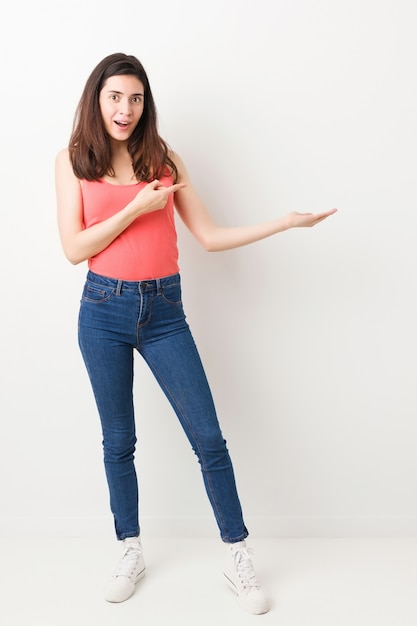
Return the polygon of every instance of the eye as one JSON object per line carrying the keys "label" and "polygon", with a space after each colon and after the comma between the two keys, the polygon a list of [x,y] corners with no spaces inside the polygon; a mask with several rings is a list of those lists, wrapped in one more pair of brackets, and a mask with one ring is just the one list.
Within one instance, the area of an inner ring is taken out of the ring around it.
{"label": "eye", "polygon": [[118,98],[119,97],[115,94],[112,94],[108,97],[110,97],[110,100],[116,101]]}
{"label": "eye", "polygon": [[136,96],[132,98],[132,102],[135,103],[139,103],[141,102],[141,98],[140,96]]}

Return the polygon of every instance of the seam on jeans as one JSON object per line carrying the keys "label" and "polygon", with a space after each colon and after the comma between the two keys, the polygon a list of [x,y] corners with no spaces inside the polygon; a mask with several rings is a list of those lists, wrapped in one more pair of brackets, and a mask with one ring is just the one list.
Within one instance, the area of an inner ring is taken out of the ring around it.
{"label": "seam on jeans", "polygon": [[215,505],[215,516],[220,522],[221,527],[225,529],[225,523],[218,501],[216,497],[211,478],[210,473],[203,465],[202,463],[204,456],[202,452],[201,446],[188,419],[187,419],[182,407],[177,401],[169,390],[164,378],[160,373],[158,368],[154,364],[149,357],[146,357],[146,362],[150,365],[153,372],[158,374],[159,380],[164,383],[164,392],[171,400],[173,404],[181,415],[184,422],[188,427],[193,436],[197,450],[198,450],[201,469],[202,472],[206,475],[207,481],[210,487],[210,492],[212,501]]}

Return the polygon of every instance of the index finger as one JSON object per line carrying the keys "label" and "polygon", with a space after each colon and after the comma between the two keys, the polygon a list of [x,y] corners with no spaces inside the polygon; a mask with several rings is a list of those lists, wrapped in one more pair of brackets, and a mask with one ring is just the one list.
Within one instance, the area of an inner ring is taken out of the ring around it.
{"label": "index finger", "polygon": [[168,192],[170,193],[174,193],[179,190],[185,187],[186,187],[186,183],[177,183],[167,187]]}

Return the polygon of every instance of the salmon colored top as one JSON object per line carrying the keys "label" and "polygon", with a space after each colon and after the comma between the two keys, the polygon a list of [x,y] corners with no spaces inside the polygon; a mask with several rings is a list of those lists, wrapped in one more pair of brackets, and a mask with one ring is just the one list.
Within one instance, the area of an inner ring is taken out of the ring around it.
{"label": "salmon colored top", "polygon": [[[170,195],[168,202],[162,210],[157,210],[138,217],[104,250],[88,260],[88,268],[97,274],[112,278],[133,281],[160,278],[175,274],[179,271],[178,260],[177,235],[175,227],[173,195]],[[115,185],[103,180],[99,181],[82,180],[84,227],[87,228],[108,218],[125,207],[147,183],[142,182],[129,185]],[[172,184],[172,178],[168,176],[159,178],[162,184],[168,186]]]}

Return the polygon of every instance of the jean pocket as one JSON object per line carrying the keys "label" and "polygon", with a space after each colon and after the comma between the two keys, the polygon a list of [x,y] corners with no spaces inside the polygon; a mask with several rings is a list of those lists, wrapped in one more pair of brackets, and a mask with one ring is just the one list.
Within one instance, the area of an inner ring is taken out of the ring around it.
{"label": "jean pocket", "polygon": [[83,300],[94,303],[99,303],[108,301],[112,296],[115,292],[115,288],[108,286],[101,285],[97,284],[87,281],[84,287],[83,296]]}
{"label": "jean pocket", "polygon": [[181,304],[182,295],[181,292],[181,288],[180,281],[172,284],[164,285],[161,287],[162,296],[166,302],[173,304]]}

